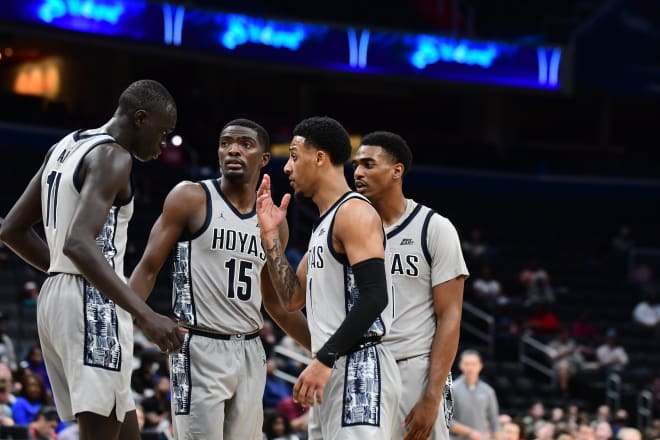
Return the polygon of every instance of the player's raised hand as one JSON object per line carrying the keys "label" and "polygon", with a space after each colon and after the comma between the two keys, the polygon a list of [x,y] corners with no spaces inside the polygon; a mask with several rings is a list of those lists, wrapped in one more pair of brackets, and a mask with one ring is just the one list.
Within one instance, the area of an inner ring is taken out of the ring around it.
{"label": "player's raised hand", "polygon": [[262,236],[273,233],[277,235],[279,226],[285,221],[288,205],[291,198],[291,194],[285,194],[281,201],[280,206],[275,205],[271,195],[271,182],[269,174],[265,174],[259,187],[257,193],[257,197],[256,208],[258,220]]}
{"label": "player's raised hand", "polygon": [[311,363],[306,367],[300,375],[293,389],[293,397],[294,401],[306,406],[311,406],[318,402],[319,406],[323,401],[323,395],[325,387],[332,373],[332,369],[314,358]]}
{"label": "player's raised hand", "polygon": [[404,426],[408,431],[403,440],[424,440],[428,438],[432,431],[439,412],[439,407],[437,403],[422,398],[422,399],[418,401],[405,418],[404,422]]}

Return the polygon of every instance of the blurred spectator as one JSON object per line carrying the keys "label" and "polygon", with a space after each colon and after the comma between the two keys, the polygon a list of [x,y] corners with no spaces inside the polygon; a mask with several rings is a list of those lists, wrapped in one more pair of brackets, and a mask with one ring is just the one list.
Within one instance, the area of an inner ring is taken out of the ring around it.
{"label": "blurred spectator", "polygon": [[534,307],[532,312],[525,322],[524,326],[535,335],[546,335],[558,332],[560,330],[561,324],[556,314],[546,305],[546,304],[537,303]]}
{"label": "blurred spectator", "polygon": [[653,268],[649,264],[643,263],[639,263],[634,267],[630,273],[630,281],[636,285],[644,296],[649,297],[653,297],[657,295],[658,291],[658,286],[656,282]]}
{"label": "blurred spectator", "polygon": [[478,301],[492,309],[497,304],[508,303],[508,298],[502,295],[501,283],[497,280],[493,278],[491,267],[488,265],[484,265],[479,276],[472,282],[472,289]]}
{"label": "blurred spectator", "polygon": [[523,437],[527,439],[534,438],[535,433],[542,424],[546,422],[545,417],[545,407],[541,401],[536,401],[530,407],[527,414],[522,419]]}
{"label": "blurred spectator", "polygon": [[35,307],[39,291],[39,287],[35,281],[28,281],[24,283],[21,294],[21,304],[26,307]]}
{"label": "blurred spectator", "polygon": [[499,440],[520,440],[520,436],[521,430],[520,426],[516,423],[509,421],[509,422],[502,424],[501,434],[500,435]]}
{"label": "blurred spectator", "polygon": [[170,382],[168,377],[163,376],[158,381],[154,390],[154,395],[142,401],[142,407],[144,411],[144,416],[145,420],[144,427],[144,431],[155,432],[165,432],[169,429],[170,423],[170,413],[171,409],[170,398]]}
{"label": "blurred spectator", "polygon": [[495,253],[492,247],[483,242],[481,229],[473,228],[470,234],[470,238],[463,241],[462,244],[462,248],[465,258],[468,263],[468,266],[474,266],[484,262],[487,257],[491,256]]}
{"label": "blurred spectator", "polygon": [[60,422],[56,409],[51,406],[42,406],[36,414],[33,421],[29,425],[29,440],[49,440],[58,438],[56,430]]}
{"label": "blurred spectator", "polygon": [[11,408],[14,400],[11,394],[11,383],[8,379],[4,378],[0,378],[0,426],[14,426],[13,413]]}
{"label": "blurred spectator", "polygon": [[628,412],[624,409],[620,409],[616,411],[614,416],[614,420],[612,421],[611,426],[615,436],[618,438],[618,434],[620,430],[624,428],[629,426],[629,417]]}
{"label": "blurred spectator", "polygon": [[595,440],[595,431],[593,427],[592,427],[588,424],[581,424],[578,429],[576,434],[575,437],[576,440]]}
{"label": "blurred spectator", "polygon": [[78,423],[74,422],[68,426],[58,433],[58,440],[79,440],[79,428]]}
{"label": "blurred spectator", "polygon": [[42,380],[47,391],[49,392],[51,391],[51,387],[50,383],[43,358],[41,348],[37,345],[31,347],[26,356],[27,367],[34,375],[39,376]]}
{"label": "blurred spectator", "polygon": [[642,300],[637,304],[633,310],[633,320],[635,323],[648,328],[654,328],[660,324],[660,301],[655,293],[647,293],[643,295]]}
{"label": "blurred spectator", "polygon": [[550,357],[553,363],[553,367],[557,377],[559,389],[563,397],[567,397],[569,393],[570,380],[582,367],[584,360],[582,353],[585,348],[576,344],[576,343],[570,336],[567,328],[562,327],[558,335],[549,343],[550,351]]}
{"label": "blurred spectator", "polygon": [[480,379],[480,373],[483,367],[481,357],[477,351],[468,349],[461,353],[459,365],[462,375],[453,382],[452,388],[454,408],[454,422],[450,429],[453,438],[463,440],[481,440],[489,438],[501,430],[498,421],[499,407],[496,395],[493,388]]}
{"label": "blurred spectator", "polygon": [[606,421],[599,421],[595,427],[595,431],[594,436],[595,440],[610,440],[613,436],[613,432],[610,424]]}
{"label": "blurred spectator", "polygon": [[573,338],[575,338],[577,342],[582,343],[600,338],[600,334],[591,321],[591,316],[589,310],[583,310],[573,324],[571,331]]}
{"label": "blurred spectator", "polygon": [[596,416],[594,420],[593,425],[595,427],[597,423],[604,421],[609,423],[611,415],[610,407],[607,405],[600,405],[597,409]]}
{"label": "blurred spectator", "polygon": [[618,344],[616,329],[607,329],[605,343],[599,346],[596,351],[596,356],[601,368],[607,371],[611,371],[622,372],[629,361],[629,359],[625,349]]}
{"label": "blurred spectator", "polygon": [[17,425],[28,426],[34,419],[41,407],[50,403],[46,390],[41,377],[33,375],[26,375],[23,380],[22,393],[16,400],[12,408],[14,420]]}
{"label": "blurred spectator", "polygon": [[140,364],[139,368],[133,371],[131,379],[131,386],[132,390],[141,395],[145,395],[145,390],[153,388],[155,383],[155,376],[160,367],[158,360],[159,353],[151,350],[145,350],[140,357]]}
{"label": "blurred spectator", "polygon": [[536,259],[531,259],[527,268],[523,269],[518,277],[525,290],[525,295],[524,306],[530,306],[539,303],[549,304],[554,302],[555,298],[553,290],[550,284],[550,278],[548,272],[544,269],[540,267]]}
{"label": "blurred spectator", "polygon": [[299,436],[293,433],[289,422],[285,416],[278,413],[274,413],[267,417],[264,421],[263,431],[266,439],[269,440],[300,440]]}
{"label": "blurred spectator", "polygon": [[284,380],[275,376],[275,372],[277,368],[277,363],[272,359],[267,360],[267,372],[266,383],[263,398],[263,403],[265,408],[274,408],[284,399],[291,397],[292,391],[291,386]]}
{"label": "blurred spectator", "polygon": [[617,432],[616,438],[620,440],[642,440],[642,436],[640,431],[638,429],[630,427],[623,427]]}
{"label": "blurred spectator", "polygon": [[8,318],[3,312],[0,312],[0,362],[6,364],[10,370],[15,371],[17,368],[17,363],[14,345],[10,337],[6,334],[6,329]]}
{"label": "blurred spectator", "polygon": [[533,436],[531,438],[538,440],[553,440],[555,431],[555,425],[546,421],[541,421],[536,425],[536,429]]}

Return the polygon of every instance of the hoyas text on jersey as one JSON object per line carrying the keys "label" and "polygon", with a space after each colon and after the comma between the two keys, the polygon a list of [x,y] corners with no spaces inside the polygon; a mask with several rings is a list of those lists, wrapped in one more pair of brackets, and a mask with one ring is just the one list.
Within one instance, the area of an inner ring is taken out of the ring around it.
{"label": "hoyas text on jersey", "polygon": [[323,246],[315,246],[308,250],[308,268],[324,268],[323,251]]}
{"label": "hoyas text on jersey", "polygon": [[409,255],[402,255],[394,252],[392,261],[391,272],[392,275],[404,275],[412,277],[419,277],[419,269],[418,267],[419,259],[418,255],[411,254]]}
{"label": "hoyas text on jersey", "polygon": [[265,254],[262,248],[258,244],[260,243],[260,239],[254,235],[231,229],[219,228],[213,228],[213,238],[211,246],[211,250],[221,250],[236,251],[257,257],[265,262]]}

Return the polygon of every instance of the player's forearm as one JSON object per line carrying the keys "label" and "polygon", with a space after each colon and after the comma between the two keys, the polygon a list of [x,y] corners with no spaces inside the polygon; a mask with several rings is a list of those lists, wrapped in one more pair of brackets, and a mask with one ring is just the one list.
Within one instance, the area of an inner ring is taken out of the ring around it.
{"label": "player's forearm", "polygon": [[49,256],[50,256],[46,242],[36,233],[32,227],[21,230],[12,230],[11,225],[6,223],[0,230],[0,240],[22,259],[35,268],[43,272],[47,272],[50,264]]}
{"label": "player's forearm", "polygon": [[306,318],[301,311],[292,312],[288,312],[281,307],[275,308],[265,302],[264,303],[265,308],[269,315],[282,330],[307,349],[311,351],[311,338]]}
{"label": "player's forearm", "polygon": [[133,272],[128,282],[128,284],[134,292],[136,292],[143,301],[147,300],[153,290],[158,274],[158,270],[154,270],[150,269],[140,262]]}
{"label": "player's forearm", "polygon": [[77,239],[67,239],[63,250],[65,255],[72,261],[87,281],[95,287],[105,296],[113,301],[139,321],[153,312],[140,297],[127,286],[118,276],[96,246],[92,239],[90,244],[81,238]]}
{"label": "player's forearm", "polygon": [[460,310],[447,310],[442,315],[437,317],[436,330],[432,343],[430,364],[428,382],[424,395],[425,398],[439,404],[443,397],[444,387],[448,375],[455,358],[458,346],[460,331],[460,322],[461,314]]}
{"label": "player's forearm", "polygon": [[263,243],[266,254],[267,266],[271,281],[275,290],[286,309],[291,312],[300,310],[304,304],[300,304],[300,298],[295,298],[301,295],[296,295],[302,288],[296,273],[288,262],[284,253],[283,245],[279,237],[262,237]]}

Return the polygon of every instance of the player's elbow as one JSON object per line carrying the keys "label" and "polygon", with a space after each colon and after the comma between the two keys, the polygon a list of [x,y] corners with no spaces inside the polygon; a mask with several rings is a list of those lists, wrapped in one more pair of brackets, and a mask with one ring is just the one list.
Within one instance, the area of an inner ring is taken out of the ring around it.
{"label": "player's elbow", "polygon": [[0,228],[0,241],[9,247],[12,247],[12,245],[15,240],[15,238],[18,234],[18,228],[9,216],[5,218]]}
{"label": "player's elbow", "polygon": [[64,255],[77,265],[83,259],[85,246],[83,241],[78,236],[69,234],[66,238],[64,242],[62,251]]}

